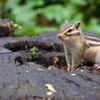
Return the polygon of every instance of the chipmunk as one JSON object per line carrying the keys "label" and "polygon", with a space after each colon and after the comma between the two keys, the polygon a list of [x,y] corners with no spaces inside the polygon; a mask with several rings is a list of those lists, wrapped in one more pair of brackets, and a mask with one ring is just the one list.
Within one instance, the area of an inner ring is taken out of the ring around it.
{"label": "chipmunk", "polygon": [[95,37],[88,36],[83,33],[80,26],[80,22],[74,23],[70,23],[68,22],[66,23],[60,27],[60,30],[58,35],[57,35],[58,37],[63,43],[65,54],[66,59],[68,68],[69,70],[74,69],[83,61],[89,62],[91,63],[100,65],[100,39]]}

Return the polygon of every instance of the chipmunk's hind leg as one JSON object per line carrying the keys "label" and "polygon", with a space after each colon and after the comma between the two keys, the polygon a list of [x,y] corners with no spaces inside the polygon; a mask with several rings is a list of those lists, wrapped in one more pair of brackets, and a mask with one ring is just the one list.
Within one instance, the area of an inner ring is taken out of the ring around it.
{"label": "chipmunk's hind leg", "polygon": [[95,60],[95,63],[100,65],[100,49],[98,49]]}
{"label": "chipmunk's hind leg", "polygon": [[99,48],[96,55],[94,67],[97,69],[100,69],[100,50]]}

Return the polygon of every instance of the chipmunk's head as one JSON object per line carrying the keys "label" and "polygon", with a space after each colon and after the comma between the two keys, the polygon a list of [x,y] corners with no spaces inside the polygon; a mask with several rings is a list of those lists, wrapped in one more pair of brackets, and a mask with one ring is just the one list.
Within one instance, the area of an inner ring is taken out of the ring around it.
{"label": "chipmunk's head", "polygon": [[57,35],[59,39],[63,41],[67,39],[69,39],[70,36],[79,35],[80,35],[81,32],[80,27],[80,22],[74,23],[70,23],[68,22],[66,23],[60,27],[59,34]]}

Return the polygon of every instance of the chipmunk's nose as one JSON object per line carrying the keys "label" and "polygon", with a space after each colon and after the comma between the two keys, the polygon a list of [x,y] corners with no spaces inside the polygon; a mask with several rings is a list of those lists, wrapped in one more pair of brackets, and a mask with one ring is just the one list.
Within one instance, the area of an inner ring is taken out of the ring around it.
{"label": "chipmunk's nose", "polygon": [[57,34],[58,38],[61,39],[62,38],[61,34]]}

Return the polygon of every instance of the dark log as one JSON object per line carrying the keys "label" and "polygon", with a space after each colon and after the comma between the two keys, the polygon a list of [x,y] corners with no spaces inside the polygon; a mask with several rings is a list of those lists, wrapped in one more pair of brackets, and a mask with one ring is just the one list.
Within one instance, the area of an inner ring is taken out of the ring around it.
{"label": "dark log", "polygon": [[61,42],[57,37],[57,32],[51,32],[53,33],[49,32],[48,33],[43,35],[44,34],[34,37],[27,37],[21,38],[19,37],[15,39],[15,43],[14,40],[10,41],[11,42],[7,41],[9,42],[3,46],[7,48],[8,48],[13,51],[24,50],[26,50],[32,48],[34,46],[40,49],[46,50],[49,51],[53,51],[51,50],[58,51],[63,51],[63,47]]}

